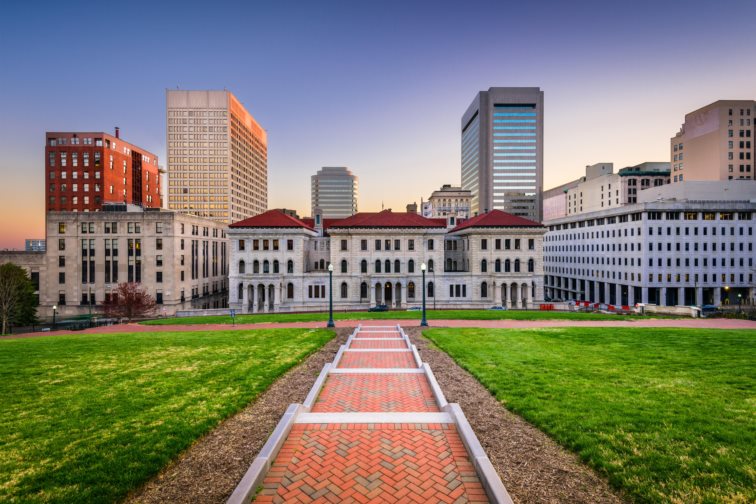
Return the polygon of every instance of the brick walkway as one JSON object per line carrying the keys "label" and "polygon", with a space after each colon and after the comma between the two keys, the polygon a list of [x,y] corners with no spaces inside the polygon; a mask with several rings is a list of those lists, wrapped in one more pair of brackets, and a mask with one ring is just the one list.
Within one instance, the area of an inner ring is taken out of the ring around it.
{"label": "brick walkway", "polygon": [[[245,478],[229,502],[242,502],[240,487],[262,487],[254,502],[270,503],[296,502],[395,503],[402,502],[437,503],[490,502],[468,450],[479,445],[465,419],[463,426],[449,410],[448,406],[428,367],[423,366],[413,345],[398,327],[360,326],[349,339],[332,364],[327,366],[313,388],[311,404],[306,403],[290,424],[285,438],[280,438],[278,451],[271,450],[267,471],[259,470],[258,480]],[[508,502],[506,492],[497,475],[491,483],[491,471],[487,473],[488,485],[501,489],[499,502]],[[275,443],[275,431],[268,444]],[[248,474],[256,469],[253,463]]]}

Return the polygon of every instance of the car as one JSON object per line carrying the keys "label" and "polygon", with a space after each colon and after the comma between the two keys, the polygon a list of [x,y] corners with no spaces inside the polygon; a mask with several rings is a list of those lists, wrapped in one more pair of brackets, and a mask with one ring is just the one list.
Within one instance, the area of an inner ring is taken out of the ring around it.
{"label": "car", "polygon": [[490,306],[489,310],[506,310],[506,308],[500,305]]}
{"label": "car", "polygon": [[420,307],[414,306],[416,307],[410,307],[405,311],[420,311],[423,309]]}
{"label": "car", "polygon": [[380,304],[382,305],[377,305],[369,308],[368,312],[384,312],[388,311],[388,306],[384,304]]}

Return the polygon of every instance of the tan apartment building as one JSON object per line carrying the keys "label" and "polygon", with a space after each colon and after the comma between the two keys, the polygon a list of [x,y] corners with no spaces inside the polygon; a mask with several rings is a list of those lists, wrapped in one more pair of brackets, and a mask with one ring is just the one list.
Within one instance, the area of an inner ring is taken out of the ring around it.
{"label": "tan apartment building", "polygon": [[672,183],[687,181],[753,180],[756,157],[756,123],[756,100],[720,100],[685,115],[685,120],[680,130],[670,141],[671,178]]}
{"label": "tan apartment building", "polygon": [[225,223],[234,222],[267,211],[267,133],[230,91],[166,90],[166,124],[168,168],[168,208]]}
{"label": "tan apartment building", "polygon": [[423,203],[422,208],[423,216],[427,218],[451,218],[454,225],[457,220],[463,220],[470,217],[472,195],[470,190],[448,184],[444,184],[440,189],[433,192],[427,202]]}

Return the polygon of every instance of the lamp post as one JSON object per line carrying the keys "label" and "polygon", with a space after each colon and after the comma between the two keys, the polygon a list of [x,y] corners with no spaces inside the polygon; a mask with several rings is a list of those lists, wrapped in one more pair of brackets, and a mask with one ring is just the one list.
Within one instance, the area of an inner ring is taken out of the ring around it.
{"label": "lamp post", "polygon": [[730,302],[729,296],[729,292],[730,288],[729,285],[726,285],[724,288],[726,295],[726,299],[728,306]]}
{"label": "lamp post", "polygon": [[329,263],[328,267],[329,277],[329,319],[327,325],[328,328],[332,328],[335,327],[333,316],[333,304],[332,285],[333,265]]}
{"label": "lamp post", "polygon": [[55,327],[56,323],[56,319],[57,305],[53,305],[52,310],[53,308],[53,330]]}
{"label": "lamp post", "polygon": [[428,327],[428,323],[426,317],[426,280],[425,282],[426,269],[427,267],[425,263],[423,262],[420,267],[422,274],[422,318],[420,323],[421,327]]}
{"label": "lamp post", "polygon": [[742,295],[741,293],[738,293],[738,313],[742,312],[741,311]]}

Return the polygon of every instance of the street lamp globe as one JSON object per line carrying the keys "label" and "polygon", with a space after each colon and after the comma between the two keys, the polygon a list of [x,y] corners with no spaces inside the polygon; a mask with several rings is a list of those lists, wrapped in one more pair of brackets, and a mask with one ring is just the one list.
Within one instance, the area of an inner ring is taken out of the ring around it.
{"label": "street lamp globe", "polygon": [[328,270],[329,272],[333,272],[334,269],[332,264],[329,264],[328,266]]}
{"label": "street lamp globe", "polygon": [[425,263],[423,262],[420,266],[421,271],[426,271],[427,267]]}

